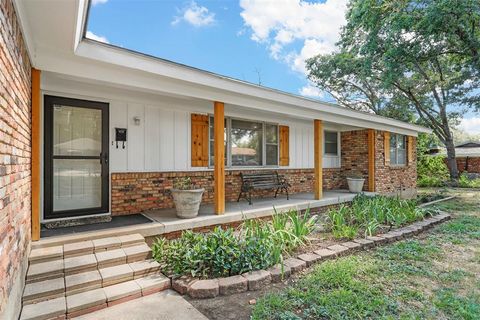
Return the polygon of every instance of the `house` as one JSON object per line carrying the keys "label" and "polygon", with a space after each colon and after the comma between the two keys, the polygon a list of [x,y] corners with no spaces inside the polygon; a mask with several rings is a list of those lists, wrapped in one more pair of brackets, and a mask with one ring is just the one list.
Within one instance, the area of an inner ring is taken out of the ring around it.
{"label": "house", "polygon": [[[293,194],[308,194],[308,200],[289,200],[298,207],[332,204],[341,196],[333,194],[329,190],[346,189],[346,177],[353,175],[366,177],[365,190],[388,194],[414,195],[416,190],[416,137],[419,132],[431,132],[426,128],[270,89],[85,38],[85,28],[89,2],[84,0],[52,1],[3,0],[0,4],[0,99],[1,107],[0,130],[0,284],[0,319],[15,319],[18,315],[30,248],[40,237],[40,223],[84,217],[134,214],[154,209],[170,209],[173,205],[168,193],[174,177],[190,175],[195,183],[206,188],[203,200],[220,219],[231,201],[235,201],[240,187],[239,173],[275,169],[289,180]],[[262,210],[271,209],[273,202],[267,201]],[[193,227],[188,221],[181,224],[185,228]],[[328,198],[330,202],[316,202]]]}
{"label": "house", "polygon": [[[455,153],[456,157],[457,167],[460,173],[466,172],[469,173],[480,174],[480,142],[470,141],[455,145]],[[429,154],[436,155],[445,156],[445,162],[448,167],[448,163],[446,157],[446,152],[445,148],[432,148],[429,150]]]}

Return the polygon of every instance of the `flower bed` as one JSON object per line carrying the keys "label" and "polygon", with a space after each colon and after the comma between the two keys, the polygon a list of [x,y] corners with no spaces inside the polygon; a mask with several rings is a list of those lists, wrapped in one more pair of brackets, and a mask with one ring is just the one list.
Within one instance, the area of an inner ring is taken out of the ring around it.
{"label": "flower bed", "polygon": [[348,205],[343,205],[336,209],[331,210],[326,214],[328,215],[327,226],[332,232],[333,236],[337,238],[352,239],[363,233],[366,236],[371,236],[377,233],[384,232],[421,219],[428,215],[432,215],[432,210],[417,207],[416,201],[412,200],[404,200],[394,197],[380,196],[370,197],[363,195],[359,195]]}
{"label": "flower bed", "polygon": [[186,293],[195,298],[213,297],[219,294],[224,295],[247,290],[255,290],[272,281],[278,281],[320,260],[335,257],[354,250],[400,239],[405,236],[419,232],[424,228],[445,218],[441,215],[421,221],[407,227],[401,227],[435,214],[432,210],[418,208],[415,202],[380,196],[371,197],[357,196],[350,205],[332,209],[326,215],[326,220],[322,223],[316,216],[310,217],[308,210],[303,214],[293,211],[285,213],[276,213],[269,222],[255,219],[245,221],[238,229],[217,227],[213,232],[204,234],[185,231],[180,238],[173,240],[158,239],[152,247],[153,256],[161,265],[162,271],[175,280],[172,284],[173,288],[182,294]]}
{"label": "flower bed", "polygon": [[165,273],[176,276],[187,275],[206,278],[238,275],[248,271],[265,269],[281,261],[284,255],[289,253],[306,242],[306,238],[312,231],[315,224],[316,216],[310,217],[308,210],[303,214],[293,211],[274,215],[271,222],[252,219],[246,221],[237,229],[230,228],[224,229],[217,227],[212,232],[204,234],[185,231],[180,238],[173,240],[157,239],[152,248],[153,256],[161,265]]}
{"label": "flower bed", "polygon": [[202,279],[184,276],[176,279],[172,279],[172,288],[181,294],[188,294],[190,297],[198,299],[205,298],[211,298],[221,295],[228,295],[248,291],[255,291],[273,282],[279,282],[287,278],[292,274],[300,272],[307,267],[323,261],[352,253],[358,250],[365,249],[410,237],[430,228],[437,224],[450,219],[449,214],[440,214],[384,234],[380,234],[376,236],[370,236],[325,247],[319,247],[315,250],[311,252],[301,254],[294,258],[290,258],[266,270],[260,270],[248,272],[241,275],[209,279]]}

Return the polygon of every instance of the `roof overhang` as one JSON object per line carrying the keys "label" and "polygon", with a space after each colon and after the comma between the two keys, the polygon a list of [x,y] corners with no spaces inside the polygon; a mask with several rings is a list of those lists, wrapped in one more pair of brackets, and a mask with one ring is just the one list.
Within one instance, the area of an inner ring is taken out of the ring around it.
{"label": "roof overhang", "polygon": [[415,136],[420,132],[431,133],[430,129],[392,119],[354,110],[256,85],[136,52],[84,38],[86,21],[88,13],[88,0],[69,0],[61,1],[49,0],[39,1],[17,0],[16,5],[33,65],[38,69],[121,87],[127,87],[134,90],[215,101],[220,101],[230,104],[262,111],[274,111],[279,114],[305,119],[320,119],[334,123],[388,131]]}

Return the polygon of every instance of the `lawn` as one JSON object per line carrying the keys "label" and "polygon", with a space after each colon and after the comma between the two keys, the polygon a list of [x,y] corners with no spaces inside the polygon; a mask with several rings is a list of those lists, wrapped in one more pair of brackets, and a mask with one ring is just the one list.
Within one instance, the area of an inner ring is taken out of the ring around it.
{"label": "lawn", "polygon": [[458,198],[436,205],[439,209],[452,213],[453,219],[420,236],[371,251],[319,264],[297,282],[277,292],[271,292],[258,299],[252,313],[252,319],[480,319],[480,191],[454,191]]}

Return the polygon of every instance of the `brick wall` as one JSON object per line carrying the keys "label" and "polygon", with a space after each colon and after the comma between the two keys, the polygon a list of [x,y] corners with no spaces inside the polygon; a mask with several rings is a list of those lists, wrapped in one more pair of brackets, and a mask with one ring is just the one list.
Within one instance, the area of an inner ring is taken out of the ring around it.
{"label": "brick wall", "polygon": [[[173,186],[173,182],[176,177],[189,176],[194,184],[205,189],[202,201],[204,203],[213,203],[213,171],[195,171],[193,172],[165,172],[143,173],[112,173],[111,180],[112,214],[128,214],[141,212],[146,210],[162,208],[171,208],[175,206],[170,195],[170,190]],[[313,188],[314,169],[284,169],[277,171],[285,176],[291,185],[290,193],[312,192]],[[227,170],[225,174],[225,187],[226,201],[236,201],[241,187],[241,183],[240,172],[251,173],[258,172],[258,170]],[[338,189],[342,187],[342,181],[339,174],[341,169],[324,169],[324,184],[326,189]],[[255,197],[273,196],[273,192],[269,190],[255,191],[253,195]]]}
{"label": "brick wall", "polygon": [[368,130],[357,130],[355,131],[343,132],[341,136],[341,157],[342,161],[341,168],[341,176],[343,184],[341,188],[348,189],[346,178],[349,177],[357,177],[359,176],[365,178],[364,189],[366,192],[368,189]]}
{"label": "brick wall", "polygon": [[397,194],[408,198],[416,195],[416,186],[417,172],[416,161],[417,157],[416,146],[416,139],[414,140],[413,147],[413,159],[405,166],[391,166],[385,164],[384,136],[384,132],[380,131],[377,131],[376,136],[376,143],[375,150],[376,148],[375,165],[375,184],[377,192],[385,194]]}
{"label": "brick wall", "polygon": [[[165,208],[172,208],[174,205],[169,193],[173,185],[173,180],[177,177],[189,175],[196,186],[205,188],[202,203],[213,203],[213,171],[196,171],[194,172],[166,172],[144,173],[113,173],[111,178],[112,198],[112,214],[130,214],[152,209]],[[356,130],[358,131],[343,132],[341,136],[342,161],[341,168],[323,170],[323,185],[326,190],[347,189],[346,177],[353,176],[363,176],[368,182],[368,137],[367,130]],[[383,132],[377,132],[376,141],[376,181],[377,191],[383,193],[391,193],[401,190],[409,190],[416,187],[416,162],[406,167],[390,167],[384,165],[383,140]],[[290,193],[313,192],[314,169],[280,169],[279,172],[285,176],[291,185]],[[227,170],[225,178],[225,187],[226,201],[236,201],[241,187],[240,172],[254,173],[259,171],[245,170]],[[272,191],[255,191],[254,197],[273,196]],[[364,183],[364,190],[368,189],[368,184]]]}
{"label": "brick wall", "polygon": [[[460,173],[464,172],[473,173],[480,173],[480,157],[457,157],[456,159],[457,165],[457,167]],[[448,162],[446,158],[445,157],[445,162],[448,167]]]}
{"label": "brick wall", "polygon": [[26,256],[30,242],[31,188],[30,163],[31,147],[31,66],[12,0],[1,0],[0,5],[0,149],[0,319],[13,319],[18,316],[20,299],[17,292],[23,287],[23,278],[26,266]]}

